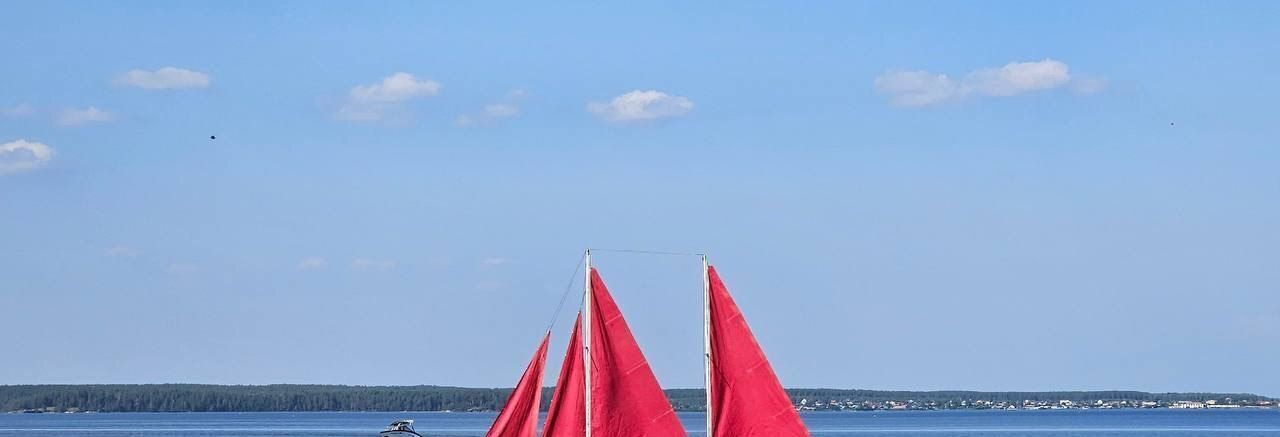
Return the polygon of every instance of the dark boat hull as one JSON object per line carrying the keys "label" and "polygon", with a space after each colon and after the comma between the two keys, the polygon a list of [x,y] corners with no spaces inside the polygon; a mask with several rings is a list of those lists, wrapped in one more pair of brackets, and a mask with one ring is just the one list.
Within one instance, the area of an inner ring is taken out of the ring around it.
{"label": "dark boat hull", "polygon": [[384,431],[379,434],[379,437],[423,437],[422,435],[412,431],[397,430],[395,431]]}

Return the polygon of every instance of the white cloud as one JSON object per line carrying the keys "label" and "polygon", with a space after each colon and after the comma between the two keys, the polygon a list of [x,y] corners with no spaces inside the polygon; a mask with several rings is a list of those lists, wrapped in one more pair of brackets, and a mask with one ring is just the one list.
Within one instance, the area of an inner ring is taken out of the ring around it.
{"label": "white cloud", "polygon": [[969,72],[959,82],[946,75],[924,71],[890,71],[876,78],[874,84],[876,91],[888,97],[890,104],[896,106],[917,107],[930,106],[971,97],[1005,97],[1058,88],[1071,84],[1088,94],[1100,91],[1105,85],[1105,80],[1100,78],[1085,78],[1073,79],[1068,64],[1052,59],[1045,59],[1040,61],[1024,62],[1013,62],[997,68],[986,68]]}
{"label": "white cloud", "polygon": [[975,92],[991,96],[1011,96],[1028,92],[1056,88],[1067,84],[1070,80],[1069,67],[1064,63],[1051,59],[1046,59],[1041,61],[1031,62],[1013,62],[999,68],[991,68],[978,70],[968,74],[964,81],[964,87]]}
{"label": "white cloud", "polygon": [[53,157],[55,153],[54,149],[42,143],[36,142],[29,142],[23,139],[19,139],[8,143],[0,144],[0,174],[14,173],[36,169],[46,165]]}
{"label": "white cloud", "polygon": [[507,93],[501,101],[485,105],[477,114],[461,114],[455,118],[455,125],[462,127],[467,127],[491,123],[503,119],[514,117],[520,114],[521,110],[519,105],[520,101],[524,99],[527,94],[523,89],[513,89]]}
{"label": "white cloud", "polygon": [[669,95],[665,92],[652,90],[646,91],[636,90],[613,98],[609,103],[590,103],[585,107],[590,113],[608,122],[628,123],[662,118],[681,117],[694,109],[694,102],[687,97]]}
{"label": "white cloud", "polygon": [[352,102],[397,102],[419,97],[429,97],[438,94],[441,84],[431,80],[419,80],[410,73],[398,72],[384,78],[381,82],[376,84],[356,86],[348,93]]}
{"label": "white cloud", "polygon": [[439,83],[428,79],[420,80],[410,73],[398,72],[383,79],[380,83],[356,86],[349,93],[350,100],[358,102],[397,102],[419,97],[428,97],[437,95],[441,87]]}
{"label": "white cloud", "polygon": [[320,257],[308,257],[303,259],[298,263],[297,268],[299,270],[311,270],[323,268],[327,263],[325,259]]}
{"label": "white cloud", "polygon": [[109,248],[105,251],[105,255],[109,257],[120,257],[131,258],[137,256],[137,251],[130,247],[125,245],[116,245]]}
{"label": "white cloud", "polygon": [[364,258],[358,258],[353,260],[351,264],[352,268],[358,271],[382,271],[389,270],[396,266],[393,261]]}
{"label": "white cloud", "polygon": [[137,69],[131,70],[117,77],[115,84],[153,90],[168,89],[207,88],[211,82],[209,75],[196,71],[173,67],[164,67],[154,71],[149,71]]}
{"label": "white cloud", "polygon": [[12,118],[26,117],[35,114],[35,108],[26,103],[21,103],[11,107],[0,108],[0,116]]}
{"label": "white cloud", "polygon": [[898,71],[887,73],[876,78],[874,85],[877,91],[888,96],[892,105],[913,107],[934,105],[956,97],[960,89],[955,81],[945,75],[932,73],[925,71]]}
{"label": "white cloud", "polygon": [[67,109],[61,112],[56,121],[58,125],[65,126],[74,126],[89,123],[113,121],[116,117],[111,113],[91,106],[84,109]]}
{"label": "white cloud", "polygon": [[398,72],[384,78],[381,82],[367,85],[358,85],[350,90],[343,105],[335,114],[335,118],[346,121],[365,122],[382,120],[388,113],[401,109],[398,105],[411,99],[431,97],[437,95],[441,87],[439,83],[429,79],[419,79],[410,73]]}
{"label": "white cloud", "polygon": [[511,117],[519,114],[520,111],[518,107],[512,104],[502,103],[498,103],[496,104],[492,104],[485,106],[484,111],[485,115],[492,118],[500,118]]}
{"label": "white cloud", "polygon": [[591,102],[586,106],[589,112],[606,121],[615,122],[635,122],[687,115],[694,108],[694,103],[686,97],[670,95],[656,90],[635,90],[615,97],[608,103]]}

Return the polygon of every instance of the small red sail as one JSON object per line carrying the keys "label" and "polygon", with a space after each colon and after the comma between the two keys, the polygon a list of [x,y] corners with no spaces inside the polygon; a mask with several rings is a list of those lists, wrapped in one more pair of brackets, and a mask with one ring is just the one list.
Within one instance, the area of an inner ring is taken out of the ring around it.
{"label": "small red sail", "polygon": [[547,332],[525,371],[485,437],[535,437],[539,409],[541,401],[542,381],[547,354],[550,332]]}
{"label": "small red sail", "polygon": [[541,437],[583,437],[585,433],[585,381],[583,355],[580,330],[582,317],[580,313],[571,334],[566,354],[554,392]]}
{"label": "small red sail", "polygon": [[595,268],[591,272],[592,307],[591,312],[591,401],[592,437],[681,437],[687,435],[663,392],[616,304]]}
{"label": "small red sail", "polygon": [[771,367],[763,351],[757,343],[744,317],[713,267],[708,267],[712,364],[711,384],[713,437],[797,437],[810,435]]}

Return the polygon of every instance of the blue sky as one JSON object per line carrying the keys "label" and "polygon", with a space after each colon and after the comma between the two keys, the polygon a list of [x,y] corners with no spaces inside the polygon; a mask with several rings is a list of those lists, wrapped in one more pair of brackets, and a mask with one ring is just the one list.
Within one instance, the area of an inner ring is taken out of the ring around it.
{"label": "blue sky", "polygon": [[[1280,395],[1273,365],[1280,360],[1280,194],[1276,15],[1273,2],[980,3],[872,2],[797,6],[793,3],[501,4],[398,2],[364,5],[299,2],[42,2],[7,5],[0,89],[0,383],[172,382],[511,385],[524,367],[585,246],[710,252],[787,386],[897,389],[1243,391]],[[605,253],[596,258],[664,386],[700,386],[700,291],[697,259]],[[562,313],[553,354],[558,365],[571,308]]]}

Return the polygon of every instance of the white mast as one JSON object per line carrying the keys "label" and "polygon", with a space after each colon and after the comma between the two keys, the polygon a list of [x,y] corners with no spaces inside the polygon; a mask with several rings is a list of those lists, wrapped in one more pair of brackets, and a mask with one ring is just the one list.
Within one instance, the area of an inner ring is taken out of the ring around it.
{"label": "white mast", "polygon": [[710,294],[709,271],[707,256],[703,253],[702,258],[704,302],[704,359],[706,398],[706,422],[707,437],[713,437],[712,391],[712,372],[711,317]]}
{"label": "white mast", "polygon": [[584,397],[585,407],[585,437],[591,437],[592,432],[591,373],[592,363],[590,351],[591,339],[591,328],[594,322],[591,315],[592,307],[592,270],[590,258],[590,249],[586,249],[585,257],[586,269],[584,289],[584,302],[582,316],[582,344],[583,348],[585,389]]}

